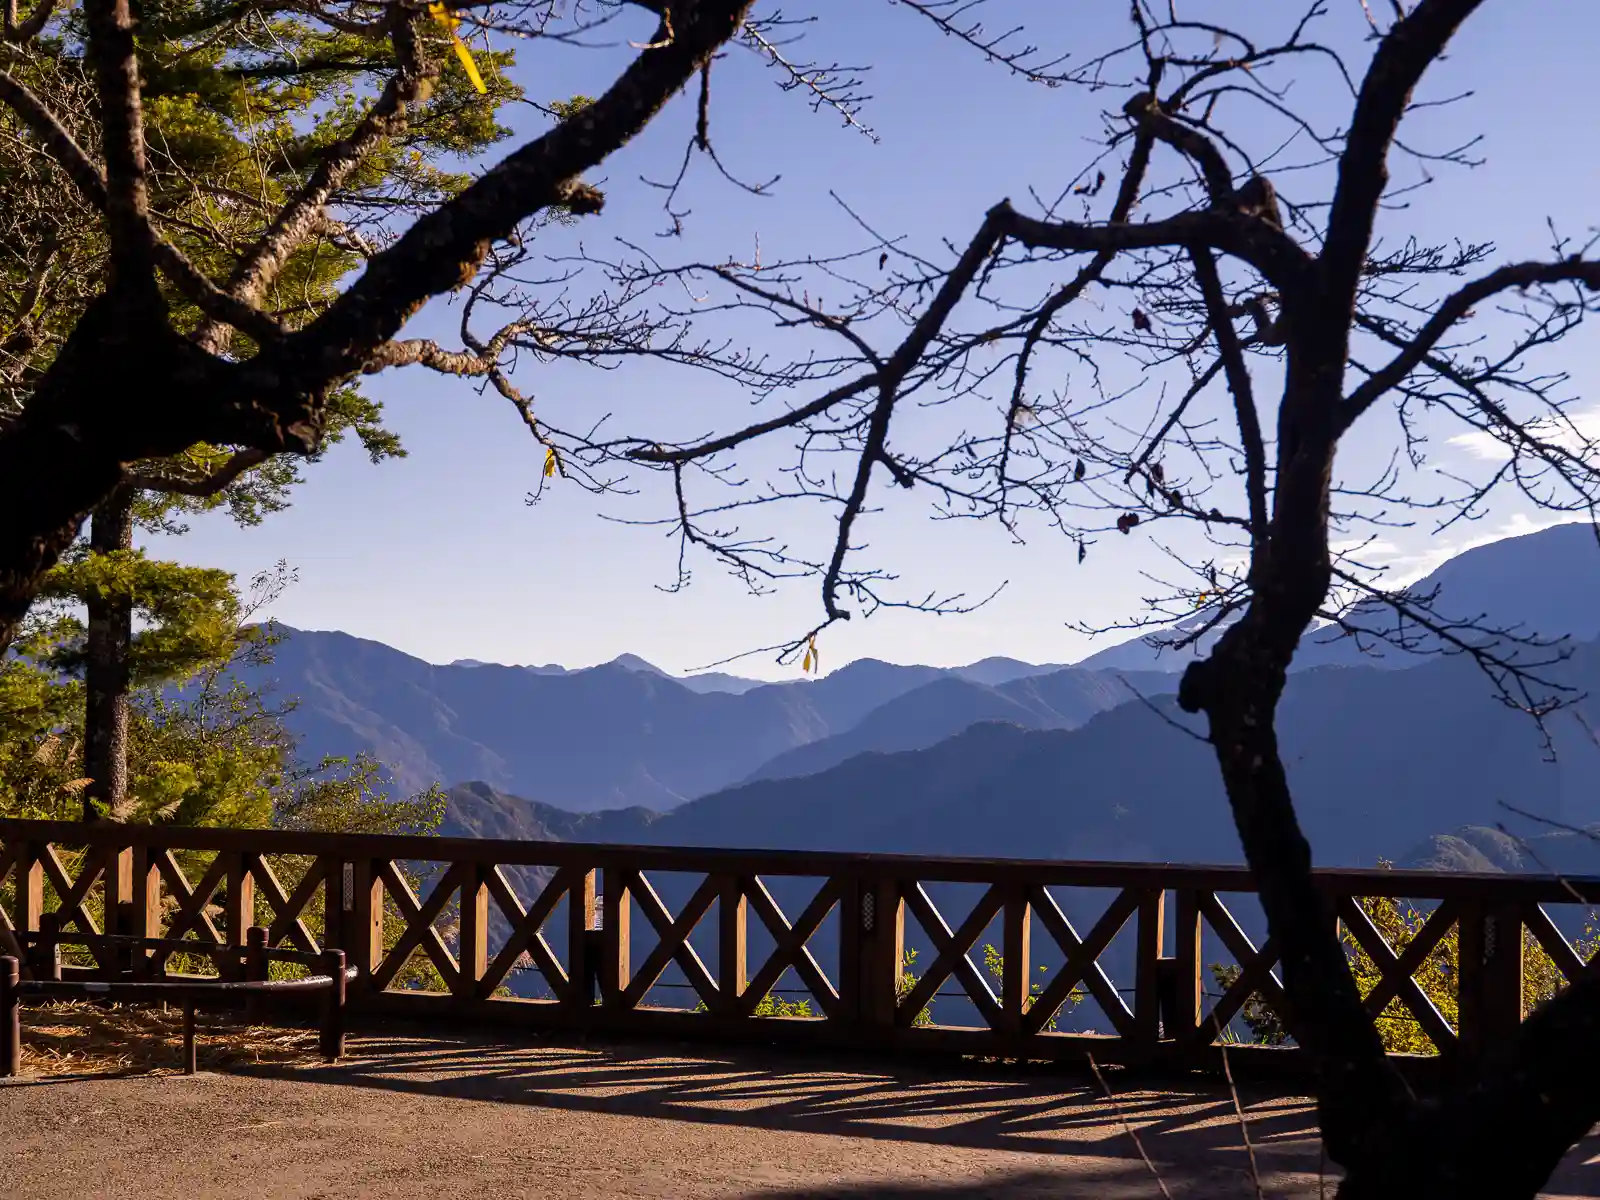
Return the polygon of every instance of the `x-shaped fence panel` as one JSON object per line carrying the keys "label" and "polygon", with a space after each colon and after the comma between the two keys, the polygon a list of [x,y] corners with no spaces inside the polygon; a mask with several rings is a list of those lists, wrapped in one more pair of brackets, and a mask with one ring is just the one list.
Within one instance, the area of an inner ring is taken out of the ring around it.
{"label": "x-shaped fence panel", "polygon": [[[1201,1064],[1245,1022],[1295,1025],[1278,942],[1255,915],[1221,900],[1254,891],[1243,868],[976,860],[113,826],[0,820],[0,950],[38,969],[91,978],[163,978],[210,963],[226,978],[251,969],[266,945],[311,954],[338,947],[354,967],[352,1011],[495,1014],[539,1028],[785,1040],[1003,1057]],[[1345,870],[1316,877],[1363,979],[1365,1007],[1376,1018],[1403,1013],[1439,1055],[1475,1055],[1513,1031],[1532,1002],[1558,985],[1600,974],[1592,939],[1572,938],[1549,912],[1553,906],[1600,903],[1600,880]],[[938,1025],[934,1002],[950,996],[976,1014],[977,1025]],[[1060,1013],[1090,998],[1104,1019],[1061,1031]],[[532,968],[553,999],[511,994],[512,974]],[[695,1008],[650,1003],[663,983],[690,993]],[[1399,926],[1373,899],[1416,897]],[[1220,993],[1207,989],[1215,948],[1225,956]],[[1456,995],[1440,1008],[1440,963]],[[912,965],[907,930],[926,957]],[[768,1002],[780,994],[809,996],[805,1003]]]}

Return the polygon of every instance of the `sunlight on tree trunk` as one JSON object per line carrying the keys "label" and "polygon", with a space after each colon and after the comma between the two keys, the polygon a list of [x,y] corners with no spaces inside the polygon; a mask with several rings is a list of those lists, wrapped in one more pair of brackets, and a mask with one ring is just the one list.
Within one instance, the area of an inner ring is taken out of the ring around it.
{"label": "sunlight on tree trunk", "polygon": [[[130,668],[132,629],[132,602],[127,595],[97,590],[86,598],[87,618],[84,680],[85,686],[84,771],[91,781],[83,793],[83,820],[88,821],[125,814],[127,800]],[[96,509],[91,521],[90,550],[101,555],[133,549],[132,491],[122,487]]]}

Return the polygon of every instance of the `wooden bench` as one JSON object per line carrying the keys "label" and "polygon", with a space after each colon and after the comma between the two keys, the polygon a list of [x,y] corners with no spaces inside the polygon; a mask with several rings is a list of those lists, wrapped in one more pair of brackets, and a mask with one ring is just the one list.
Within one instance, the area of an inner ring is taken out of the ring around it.
{"label": "wooden bench", "polygon": [[[358,972],[346,967],[344,951],[332,948],[317,954],[266,946],[267,930],[258,927],[249,929],[243,980],[188,977],[135,978],[131,969],[119,971],[110,979],[63,979],[59,949],[64,943],[141,959],[148,953],[163,963],[174,953],[205,953],[216,948],[190,941],[109,935],[33,934],[33,978],[22,979],[22,962],[14,956],[0,956],[0,1077],[13,1077],[20,1071],[22,998],[33,997],[180,1003],[183,1011],[184,1074],[196,1073],[195,1014],[197,1007],[231,1007],[241,1002],[253,1017],[258,1014],[263,999],[318,992],[323,995],[319,1050],[325,1062],[335,1062],[342,1056],[347,986]],[[317,972],[299,979],[277,980],[266,978],[271,961],[300,965]]]}

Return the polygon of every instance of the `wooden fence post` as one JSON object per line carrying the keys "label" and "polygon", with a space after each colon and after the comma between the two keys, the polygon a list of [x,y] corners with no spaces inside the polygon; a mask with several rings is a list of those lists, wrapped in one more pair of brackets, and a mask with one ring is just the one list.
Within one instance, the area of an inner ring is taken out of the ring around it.
{"label": "wooden fence post", "polygon": [[182,1002],[183,1034],[183,1073],[189,1077],[197,1073],[196,1001],[192,995],[185,995]]}
{"label": "wooden fence post", "polygon": [[1003,1027],[1007,1033],[1018,1036],[1022,1033],[1024,1017],[1029,1007],[1032,992],[1031,925],[1032,912],[1024,886],[1018,884],[1008,891],[1003,909],[1001,998]]}
{"label": "wooden fence post", "polygon": [[0,957],[0,1077],[13,1077],[19,1073],[21,1052],[20,961],[12,956]]}
{"label": "wooden fence post", "polygon": [[354,886],[352,865],[343,860],[332,856],[323,856],[319,861],[322,878],[323,904],[323,926],[319,944],[325,949],[346,947],[346,923],[354,903]]}
{"label": "wooden fence post", "polygon": [[631,903],[624,873],[619,867],[607,866],[602,871],[602,954],[600,975],[601,1003],[606,1008],[620,1007],[623,992],[631,981]]}
{"label": "wooden fence post", "polygon": [[39,916],[37,939],[33,946],[34,959],[32,969],[35,979],[60,981],[62,977],[62,950],[60,938],[60,914],[53,911]]}
{"label": "wooden fence post", "polygon": [[[268,930],[260,926],[252,926],[247,930],[244,969],[244,980],[252,982],[263,982],[269,976],[268,949]],[[257,993],[247,991],[245,1001],[245,1015],[247,1023],[256,1024],[261,1021],[262,997]]]}
{"label": "wooden fence post", "polygon": [[720,1006],[724,1013],[732,1013],[747,988],[747,904],[742,877],[732,873],[723,880],[719,902],[719,933],[717,983]]}
{"label": "wooden fence post", "polygon": [[458,970],[454,991],[455,999],[463,1002],[478,999],[479,985],[488,967],[488,910],[489,894],[483,867],[476,863],[467,864],[461,884],[459,906],[459,937]]}
{"label": "wooden fence post", "polygon": [[1459,983],[1458,1002],[1460,1048],[1466,1061],[1479,1060],[1513,1039],[1522,1020],[1524,949],[1521,911],[1514,907],[1500,905],[1468,909],[1460,918],[1458,948]]}
{"label": "wooden fence post", "polygon": [[[140,845],[133,849],[131,868],[131,883],[129,927],[126,932],[138,938],[158,938],[162,929],[161,877],[155,855],[147,845]],[[149,975],[148,966],[163,959],[140,950],[132,962],[139,975]]]}
{"label": "wooden fence post", "polygon": [[582,1011],[592,1009],[599,997],[600,967],[604,954],[601,932],[596,927],[596,872],[591,868],[578,872],[567,897],[568,911],[567,961],[570,1005]]}
{"label": "wooden fence post", "polygon": [[44,873],[38,846],[32,842],[23,844],[13,871],[15,883],[15,925],[27,954],[24,967],[37,978],[36,964],[41,961],[40,947],[36,941],[30,941],[26,935],[40,933],[44,899]]}
{"label": "wooden fence post", "polygon": [[1179,889],[1176,894],[1175,951],[1172,967],[1171,1006],[1162,1016],[1163,1035],[1165,1039],[1187,1041],[1193,1038],[1198,1027],[1203,997],[1202,962],[1202,924],[1198,893],[1193,889]]}
{"label": "wooden fence post", "polygon": [[344,1053],[344,1032],[347,991],[346,969],[347,965],[345,952],[339,949],[327,949],[321,956],[321,970],[330,976],[331,983],[324,1000],[324,1010],[319,1049],[325,1062],[336,1062]]}
{"label": "wooden fence post", "polygon": [[859,1019],[863,1025],[891,1029],[896,1023],[900,983],[904,968],[904,903],[898,881],[875,881],[863,884],[859,893],[859,910],[854,916],[859,925],[856,977],[860,1004]]}
{"label": "wooden fence post", "polygon": [[371,857],[360,857],[353,861],[353,895],[344,932],[345,948],[348,961],[359,970],[355,983],[358,995],[366,993],[371,987],[371,973],[381,965],[383,956],[384,912],[384,886]]}
{"label": "wooden fence post", "polygon": [[[249,870],[248,856],[241,852],[231,854],[226,874],[226,888],[223,935],[228,947],[236,951],[245,945],[248,929],[255,924],[255,878]],[[235,960],[232,955],[224,955],[222,961],[231,965]]]}
{"label": "wooden fence post", "polygon": [[1139,1041],[1152,1046],[1158,1042],[1161,1032],[1161,1004],[1160,987],[1164,961],[1166,894],[1164,890],[1150,890],[1142,898],[1137,912],[1134,1016]]}
{"label": "wooden fence post", "polygon": [[[132,847],[124,847],[108,853],[102,882],[104,902],[103,929],[106,934],[129,937],[138,936],[133,900],[134,888],[134,852]],[[141,953],[126,946],[115,946],[96,956],[101,968],[108,978],[130,973]]]}

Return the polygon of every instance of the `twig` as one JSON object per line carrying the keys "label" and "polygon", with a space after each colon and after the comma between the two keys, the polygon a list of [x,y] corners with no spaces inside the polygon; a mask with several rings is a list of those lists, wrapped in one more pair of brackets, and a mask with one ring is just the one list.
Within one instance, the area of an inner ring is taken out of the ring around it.
{"label": "twig", "polygon": [[1086,1054],[1088,1063],[1106,1097],[1111,1104],[1121,1124],[1133,1142],[1145,1164],[1153,1176],[1162,1195],[1168,1200],[1172,1200],[1170,1191],[1152,1160],[1146,1151],[1138,1134],[1129,1123],[1121,1106],[1112,1092],[1092,1054]]}
{"label": "twig", "polygon": [[1146,695],[1136,687],[1123,675],[1119,674],[1117,678],[1148,710],[1170,727],[1196,741],[1206,745],[1212,744],[1210,738],[1183,724],[1161,709],[1152,698]]}
{"label": "twig", "polygon": [[[1591,903],[1567,879],[1563,874],[1551,867],[1523,837],[1509,830],[1503,822],[1496,822],[1496,829],[1512,839],[1549,875],[1555,878],[1562,888],[1579,904]],[[1551,826],[1563,831],[1587,837],[1593,840],[1600,840],[1593,831],[1566,825],[1558,821],[1525,811],[1501,800],[1498,805],[1521,817]]]}
{"label": "twig", "polygon": [[1226,1044],[1221,1044],[1220,1048],[1223,1067],[1233,1104],[1238,1117],[1244,1145],[1249,1158],[1251,1178],[1257,1200],[1264,1200],[1264,1196],[1257,1159],[1248,1129],[1248,1124],[1231,1070]]}

